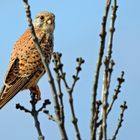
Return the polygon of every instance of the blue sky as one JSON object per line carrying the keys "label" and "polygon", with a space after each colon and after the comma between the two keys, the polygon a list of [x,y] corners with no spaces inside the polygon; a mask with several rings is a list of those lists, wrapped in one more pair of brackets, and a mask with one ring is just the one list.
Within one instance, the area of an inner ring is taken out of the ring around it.
{"label": "blue sky", "polygon": [[[81,78],[76,87],[74,94],[74,102],[76,109],[76,113],[79,118],[79,122],[80,130],[82,134],[83,140],[89,139],[90,108],[93,76],[95,70],[100,41],[99,35],[101,28],[101,21],[104,10],[105,1],[93,0],[62,1],[50,1],[40,0],[33,1],[29,1],[32,11],[32,17],[34,17],[38,12],[46,10],[51,11],[56,15],[55,44],[55,51],[63,52],[63,58],[64,68],[67,73],[67,78],[69,83],[73,82],[71,76],[74,73],[76,64],[75,61],[76,57],[82,56],[85,60],[85,64],[83,65],[83,69],[80,75]],[[120,71],[124,70],[126,79],[121,91],[119,98],[114,107],[114,110],[109,117],[109,126],[108,124],[109,139],[113,132],[119,113],[119,104],[126,100],[129,107],[125,114],[125,120],[118,136],[119,140],[127,139],[128,140],[137,139],[138,134],[140,129],[140,125],[137,124],[140,117],[139,101],[140,97],[139,93],[140,89],[140,73],[139,75],[140,67],[139,63],[140,55],[139,41],[140,27],[139,10],[140,0],[131,1],[133,0],[128,0],[126,1],[118,1],[119,6],[117,16],[115,37],[114,44],[113,57],[116,63],[113,75],[111,90],[112,92],[116,85],[116,78],[120,75]],[[22,33],[26,30],[27,26],[23,2],[18,0],[11,1],[3,0],[0,5],[0,15],[1,19],[0,26],[0,75],[0,87],[2,86],[4,77],[8,66],[11,51],[14,43]],[[4,109],[0,111],[0,131],[1,139],[9,140],[10,139],[20,140],[27,139],[33,140],[37,139],[37,134],[34,126],[32,117],[15,109],[15,104],[19,102],[23,105],[30,108],[29,101],[30,100],[29,91],[20,92],[12,101],[10,101]],[[43,134],[49,139],[54,140],[59,140],[59,132],[56,124],[47,120],[45,115],[41,113],[40,117]],[[67,94],[64,89],[64,97],[66,117],[66,122],[68,133],[70,140],[75,140],[75,137],[73,127],[71,123],[70,110],[68,102]],[[47,79],[47,74],[40,80],[39,84],[42,94],[42,99],[48,98],[52,100],[50,88]],[[101,88],[99,85],[98,96],[100,97]],[[49,109],[53,115],[53,108],[50,106]],[[102,83],[102,75],[100,81]],[[52,70],[52,63],[51,65],[50,64]],[[40,101],[39,105],[41,105]]]}

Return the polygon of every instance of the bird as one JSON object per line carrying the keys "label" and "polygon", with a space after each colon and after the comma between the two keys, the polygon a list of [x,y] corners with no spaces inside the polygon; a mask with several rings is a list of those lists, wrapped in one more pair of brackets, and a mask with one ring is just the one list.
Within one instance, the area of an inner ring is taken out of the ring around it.
{"label": "bird", "polygon": [[[33,94],[34,94],[36,99],[39,100],[41,99],[40,90],[38,84],[39,79],[45,74],[45,69],[40,56],[38,52],[34,42],[29,28],[27,28],[27,29],[19,38],[15,43],[11,54],[9,65],[7,72],[5,76],[4,83],[2,88],[0,92],[0,109],[1,109],[18,93],[23,90],[27,89]],[[45,57],[45,62],[49,64],[51,60],[51,57],[53,53],[53,49],[54,43],[53,35],[55,27],[55,15],[51,12],[45,11],[41,11],[43,12],[38,13],[33,21],[33,24],[35,32],[41,47],[43,54]]]}

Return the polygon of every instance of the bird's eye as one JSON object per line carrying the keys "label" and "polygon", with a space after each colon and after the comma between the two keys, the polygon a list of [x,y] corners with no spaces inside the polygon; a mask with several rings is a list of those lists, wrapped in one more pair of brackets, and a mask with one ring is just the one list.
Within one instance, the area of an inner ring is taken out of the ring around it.
{"label": "bird's eye", "polygon": [[40,19],[43,20],[44,18],[44,16],[40,16]]}
{"label": "bird's eye", "polygon": [[48,24],[52,24],[52,20],[50,19],[48,20],[47,21]]}

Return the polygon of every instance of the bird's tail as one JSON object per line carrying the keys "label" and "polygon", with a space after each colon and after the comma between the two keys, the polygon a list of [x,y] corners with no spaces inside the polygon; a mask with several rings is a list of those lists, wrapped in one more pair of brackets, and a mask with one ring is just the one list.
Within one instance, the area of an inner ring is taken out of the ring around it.
{"label": "bird's tail", "polygon": [[14,85],[8,87],[6,86],[3,87],[0,93],[0,109],[12,99],[23,87],[27,84],[28,80],[27,78],[23,78],[19,79]]}
{"label": "bird's tail", "polygon": [[4,86],[1,91],[0,94],[0,109],[10,101],[18,92],[24,89],[25,86],[26,88],[27,83],[28,85],[30,81],[32,81],[35,75],[41,72],[40,69],[40,68],[38,69],[28,77],[21,77],[17,79],[19,80],[16,80],[16,82],[10,86],[4,85]]}

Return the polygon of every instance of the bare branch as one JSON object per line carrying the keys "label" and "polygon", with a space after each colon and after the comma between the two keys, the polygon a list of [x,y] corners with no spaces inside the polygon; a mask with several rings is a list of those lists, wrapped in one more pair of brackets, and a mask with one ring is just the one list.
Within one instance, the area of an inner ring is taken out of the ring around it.
{"label": "bare branch", "polygon": [[73,93],[76,82],[79,80],[79,76],[78,78],[79,73],[81,70],[81,66],[84,62],[85,61],[81,58],[77,58],[77,60],[76,60],[78,64],[78,66],[76,68],[76,73],[77,74],[73,75],[73,83],[71,87],[72,88],[67,89],[68,94],[69,96],[69,100],[70,106],[72,117],[72,122],[74,126],[77,138],[77,140],[81,140],[80,132],[79,129],[78,124],[78,120],[75,114],[75,111],[73,102],[73,98],[72,93]]}
{"label": "bare branch", "polygon": [[74,88],[76,84],[76,83],[79,79],[79,73],[81,70],[81,66],[84,62],[85,61],[81,58],[77,58],[77,60],[76,60],[78,64],[78,66],[76,68],[76,73],[77,74],[73,75],[73,82],[71,87],[69,87],[68,83],[67,85],[66,77],[66,73],[63,72],[63,64],[61,62],[61,57],[60,53],[54,53],[54,58],[55,62],[59,62],[55,64],[57,64],[57,68],[59,68],[54,70],[56,71],[57,73],[59,69],[60,74],[59,72],[61,78],[63,81],[69,96],[69,100],[70,106],[72,117],[72,122],[74,126],[75,131],[77,140],[81,140],[80,132],[79,129],[78,124],[78,120],[75,114],[75,111],[73,102],[73,98],[72,94],[74,90]]}
{"label": "bare branch", "polygon": [[99,130],[99,134],[98,138],[99,140],[102,139],[103,135],[105,140],[106,138],[107,140],[107,115],[108,115],[107,113],[108,103],[109,89],[111,81],[111,77],[113,69],[114,63],[113,59],[112,61],[111,59],[109,67],[108,69],[108,59],[109,58],[105,57],[104,63],[104,67],[103,82],[102,97],[102,103],[101,118],[102,118],[100,122],[98,124],[97,122],[97,127],[101,126],[100,127]]}
{"label": "bare branch", "polygon": [[90,124],[91,134],[91,140],[96,140],[96,123],[97,123],[95,119],[96,113],[95,115],[96,111],[95,112],[96,108],[96,98],[97,94],[98,82],[99,78],[100,68],[102,64],[102,60],[104,52],[105,45],[106,35],[106,26],[108,15],[108,14],[110,7],[111,0],[107,0],[106,2],[105,13],[102,20],[102,30],[100,34],[101,39],[100,44],[100,48],[97,63],[96,69],[94,77],[93,88],[92,98],[91,113],[91,120]]}
{"label": "bare branch", "polygon": [[26,113],[31,113],[31,111],[27,109],[23,106],[22,107],[19,103],[17,104],[16,105],[16,109],[20,109],[20,110],[25,112]]}
{"label": "bare branch", "polygon": [[112,100],[107,110],[107,116],[109,114],[112,108],[114,103],[117,98],[119,93],[120,93],[121,86],[124,81],[124,73],[122,70],[121,76],[117,79],[118,83],[118,84],[115,90],[114,89],[114,94],[112,98]]}
{"label": "bare branch", "polygon": [[124,103],[119,107],[121,108],[120,117],[119,117],[117,126],[113,136],[111,140],[116,140],[116,137],[119,131],[122,126],[122,122],[124,121],[123,116],[124,118],[124,111],[128,108],[126,104],[126,101],[124,101]]}
{"label": "bare branch", "polygon": [[44,140],[45,138],[42,134],[39,120],[38,119],[38,111],[36,110],[36,106],[37,102],[35,98],[35,94],[31,94],[31,96],[32,100],[30,102],[32,106],[31,116],[32,115],[33,116],[35,124],[36,130],[37,128],[38,136],[39,134],[38,140]]}
{"label": "bare branch", "polygon": [[61,87],[61,76],[59,71],[60,67],[64,66],[61,64],[60,63],[60,59],[62,55],[61,53],[53,53],[53,59],[54,57],[53,61],[54,65],[54,70],[56,74],[56,78],[58,89],[59,100],[60,106],[60,118],[63,125],[65,125],[65,120],[64,111],[63,96],[62,90]]}
{"label": "bare branch", "polygon": [[45,107],[50,104],[50,101],[49,100],[45,100],[41,108],[37,110],[36,108],[37,100],[35,98],[35,94],[33,93],[31,93],[31,99],[30,103],[32,107],[32,109],[30,110],[26,109],[25,107],[20,105],[21,104],[16,104],[16,109],[18,109],[25,112],[26,113],[27,113],[31,114],[34,120],[36,129],[38,133],[38,140],[45,140],[45,138],[42,133],[39,120],[38,118],[39,112],[41,112],[43,108],[47,108]]}
{"label": "bare branch", "polygon": [[[120,92],[121,87],[123,82],[125,81],[124,77],[124,73],[122,70],[121,76],[117,78],[118,84],[115,90],[114,91],[114,95],[112,96],[112,100],[110,104],[107,109],[107,117],[109,115],[110,111],[111,111],[113,106],[115,102],[115,100],[117,100],[118,95]],[[97,126],[99,127],[102,123],[102,119],[99,121]]]}
{"label": "bare branch", "polygon": [[114,3],[112,7],[112,12],[110,26],[110,33],[109,40],[108,51],[107,56],[109,63],[110,61],[110,60],[112,56],[112,55],[113,41],[115,29],[115,21],[117,16],[116,15],[118,6],[117,5],[117,0],[114,0]]}
{"label": "bare branch", "polygon": [[107,111],[108,103],[108,97],[111,80],[111,77],[113,69],[114,64],[115,64],[113,60],[112,59],[112,52],[113,44],[113,40],[115,29],[115,22],[116,18],[117,6],[115,0],[114,2],[114,6],[112,8],[112,12],[110,26],[110,30],[109,43],[108,48],[107,55],[105,59],[105,68],[104,75],[103,92],[103,110],[101,114],[102,114],[102,119],[99,124],[103,123],[102,124],[102,127],[101,125],[99,131],[99,135],[98,139],[101,140],[103,135],[104,139],[107,139],[107,129],[106,131],[107,126],[106,119],[107,121],[108,109]]}
{"label": "bare branch", "polygon": [[103,95],[102,104],[102,121],[103,119],[102,124],[103,138],[105,140],[107,140],[107,114],[108,100],[108,76],[107,61],[107,56],[104,62],[104,66],[105,64],[104,69],[104,75],[103,82],[103,86],[102,97]]}
{"label": "bare branch", "polygon": [[50,100],[47,99],[43,101],[45,102],[41,105],[43,106],[41,107],[36,111],[40,112],[44,109],[45,109],[47,105],[51,104]]}

